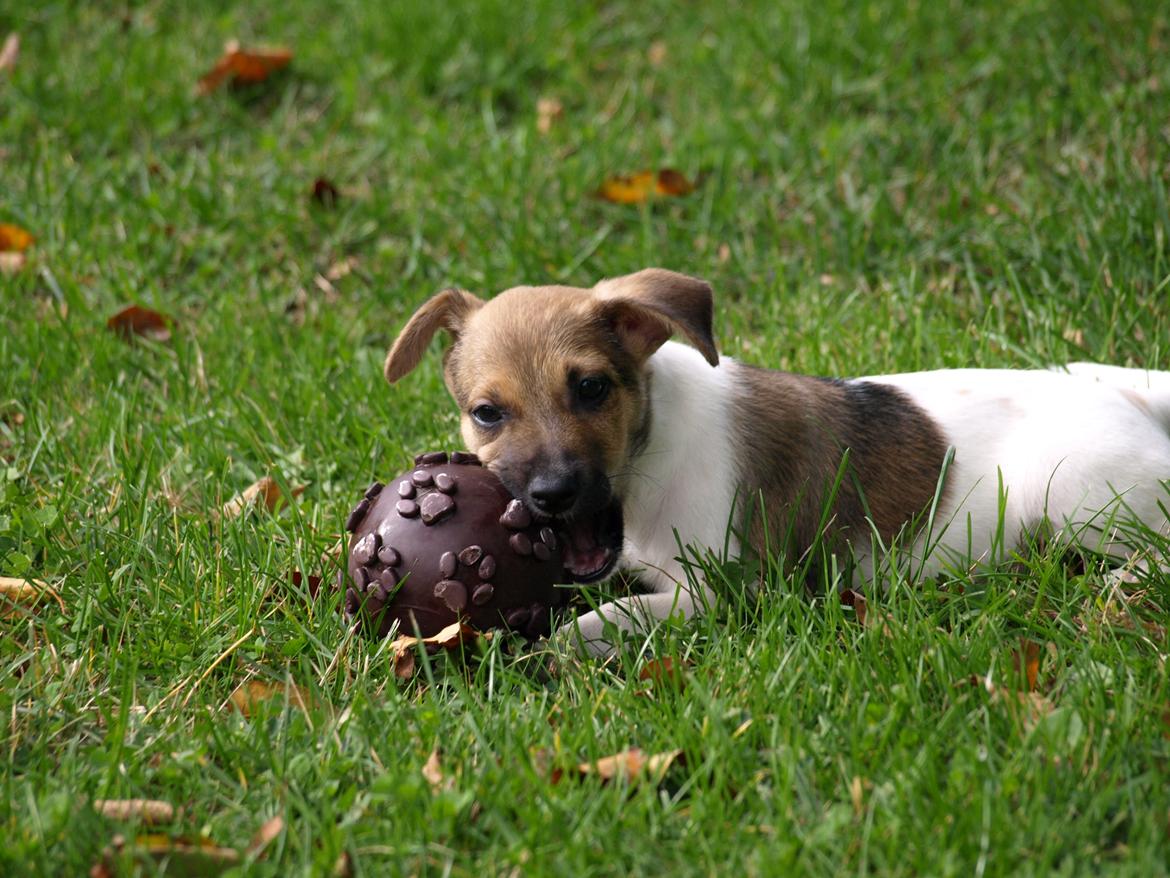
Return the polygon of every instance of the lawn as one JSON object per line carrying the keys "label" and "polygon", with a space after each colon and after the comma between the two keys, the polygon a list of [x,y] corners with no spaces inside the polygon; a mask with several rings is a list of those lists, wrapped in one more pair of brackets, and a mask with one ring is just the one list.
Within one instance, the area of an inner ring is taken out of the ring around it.
{"label": "lawn", "polygon": [[[657,264],[707,278],[715,289],[722,352],[761,365],[834,376],[957,366],[1035,366],[1076,359],[1170,369],[1170,10],[1161,2],[756,0],[740,3],[470,2],[0,3],[0,38],[19,32],[20,57],[0,78],[0,219],[35,236],[22,269],[0,275],[0,575],[45,581],[54,594],[5,604],[0,622],[0,871],[8,875],[153,874],[219,874],[226,861],[149,855],[148,833],[235,849],[238,873],[261,875],[803,875],[1167,874],[1170,857],[1170,685],[1166,670],[1168,579],[1110,590],[1100,561],[1036,549],[996,575],[870,590],[865,610],[810,598],[780,573],[754,601],[733,566],[715,571],[728,601],[704,620],[661,628],[605,665],[496,637],[458,654],[438,653],[401,681],[385,644],[354,638],[341,622],[338,592],[310,593],[308,576],[337,573],[327,553],[365,486],[403,471],[416,451],[458,447],[457,417],[442,386],[437,345],[412,377],[391,389],[380,377],[385,350],[408,315],[435,290],[456,284],[485,295],[522,282],[579,284]],[[292,65],[259,84],[195,94],[228,39],[291,47]],[[620,206],[594,196],[607,176],[672,167],[697,184],[691,194]],[[628,749],[681,754],[667,767],[606,783],[576,767]],[[128,303],[172,317],[170,340],[124,339],[105,324]],[[222,505],[264,475],[296,498],[232,517]],[[160,799],[175,809],[158,823],[98,813],[95,800]],[[249,680],[256,696],[242,713],[230,696]],[[312,197],[319,178],[337,187],[336,201]],[[248,845],[265,823],[274,837]]]}

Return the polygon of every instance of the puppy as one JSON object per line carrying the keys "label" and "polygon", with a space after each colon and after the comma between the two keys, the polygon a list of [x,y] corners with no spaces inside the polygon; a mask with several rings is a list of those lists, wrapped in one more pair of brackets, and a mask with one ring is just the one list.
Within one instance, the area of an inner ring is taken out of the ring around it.
{"label": "puppy", "polygon": [[850,556],[854,580],[865,581],[883,569],[883,549],[900,537],[903,570],[924,578],[949,565],[995,564],[1036,534],[1124,557],[1135,548],[1124,539],[1129,521],[1166,534],[1170,456],[1170,374],[1079,363],[1060,371],[951,370],[839,380],[800,376],[749,366],[718,355],[712,329],[712,290],[701,280],[653,267],[585,289],[561,286],[516,287],[486,302],[460,289],[440,292],[413,314],[386,357],[385,378],[393,384],[413,369],[440,328],[454,339],[444,358],[445,382],[461,410],[463,441],[539,516],[555,521],[567,535],[566,569],[578,583],[606,578],[619,561],[637,570],[650,593],[617,600],[577,619],[574,631],[587,651],[607,654],[606,624],[626,630],[676,614],[686,617],[708,606],[714,595],[682,562],[682,547],[728,556],[780,554],[798,564],[810,550]]}

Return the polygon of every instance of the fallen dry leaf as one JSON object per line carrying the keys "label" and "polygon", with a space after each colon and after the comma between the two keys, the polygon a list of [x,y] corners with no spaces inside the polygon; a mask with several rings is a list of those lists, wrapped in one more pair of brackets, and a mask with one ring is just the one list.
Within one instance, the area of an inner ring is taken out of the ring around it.
{"label": "fallen dry leaf", "polygon": [[46,595],[56,601],[61,610],[65,609],[64,603],[57,593],[44,581],[14,577],[0,576],[0,599],[5,599],[13,604],[24,605],[35,605]]}
{"label": "fallen dry leaf", "polygon": [[683,750],[679,749],[648,755],[636,747],[628,750],[602,758],[594,762],[580,763],[575,770],[579,777],[596,776],[604,782],[617,781],[637,781],[648,780],[655,783],[660,782],[673,763],[682,755]]}
{"label": "fallen dry leaf", "polygon": [[306,583],[310,598],[315,599],[319,593],[322,577],[316,575],[310,574],[306,577],[300,570],[292,570],[291,577],[292,584],[296,587],[301,587],[302,583]]}
{"label": "fallen dry leaf", "polygon": [[648,49],[647,54],[647,59],[652,66],[661,67],[665,61],[668,55],[668,49],[667,44],[663,41],[659,40],[652,43]]}
{"label": "fallen dry leaf", "polygon": [[351,254],[331,264],[324,273],[325,278],[330,281],[337,281],[344,277],[348,276],[357,266],[359,261],[357,257]]}
{"label": "fallen dry leaf", "polygon": [[646,170],[630,176],[617,176],[606,179],[597,193],[600,198],[618,204],[641,204],[654,197],[679,196],[688,194],[694,190],[694,185],[681,173],[672,169],[664,169],[657,172]]}
{"label": "fallen dry leaf", "polygon": [[141,336],[157,342],[168,342],[171,337],[171,327],[174,322],[172,318],[151,309],[136,305],[130,305],[113,315],[107,322],[107,328],[127,340],[131,340],[136,336]]}
{"label": "fallen dry leaf", "polygon": [[114,800],[100,799],[93,802],[93,809],[104,817],[116,820],[125,820],[138,819],[147,824],[154,824],[172,822],[175,816],[175,808],[168,802],[160,800],[138,799],[128,799]]}
{"label": "fallen dry leaf", "polygon": [[[285,497],[279,485],[271,476],[265,476],[255,482],[224,504],[221,514],[225,519],[234,519],[261,503],[270,513],[275,511],[278,504]],[[292,487],[291,494],[294,499],[302,494],[305,486]]]}
{"label": "fallen dry leaf", "polygon": [[292,51],[284,47],[265,47],[242,50],[238,41],[232,39],[225,46],[223,55],[212,69],[199,80],[197,91],[202,95],[210,94],[228,81],[233,85],[255,84],[267,80],[271,74],[288,66],[293,56]]}
{"label": "fallen dry leaf", "polygon": [[858,624],[864,627],[867,619],[867,602],[865,598],[862,594],[851,589],[846,588],[839,592],[840,604],[853,608]]}
{"label": "fallen dry leaf", "polygon": [[26,254],[22,251],[0,251],[0,274],[13,275],[23,270],[27,260]]}
{"label": "fallen dry leaf", "polygon": [[13,224],[0,223],[0,252],[24,252],[36,240],[27,230]]}
{"label": "fallen dry leaf", "polygon": [[556,121],[563,117],[564,111],[563,105],[560,100],[554,97],[546,97],[538,99],[536,107],[537,117],[537,129],[542,134],[548,134]]}
{"label": "fallen dry leaf", "polygon": [[314,182],[312,190],[312,197],[314,201],[326,208],[331,208],[335,206],[340,197],[340,193],[336,186],[329,180],[323,177],[319,177]]}
{"label": "fallen dry leaf", "polygon": [[1028,732],[1042,719],[1055,709],[1055,705],[1043,694],[1033,691],[1020,691],[995,684],[989,675],[981,680],[992,704],[1002,704],[1006,709]]}
{"label": "fallen dry leaf", "polygon": [[451,650],[475,642],[479,637],[490,638],[492,634],[482,632],[462,622],[454,622],[433,636],[421,638],[402,634],[389,644],[389,648],[396,676],[402,679],[409,679],[415,671],[415,650],[418,645],[429,646]]}
{"label": "fallen dry leaf", "polygon": [[1041,645],[1037,642],[1022,638],[1018,649],[1012,652],[1012,660],[1017,674],[1024,674],[1026,679],[1027,691],[1031,692],[1036,691],[1041,650]]}
{"label": "fallen dry leaf", "polygon": [[135,837],[130,843],[121,834],[114,837],[110,846],[103,851],[102,857],[90,870],[90,878],[104,878],[126,874],[117,866],[127,856],[137,869],[147,870],[152,874],[158,871],[159,865],[165,861],[168,874],[205,878],[219,875],[236,865],[240,859],[239,852],[232,848],[221,847],[207,839],[195,839],[157,834],[146,834]]}
{"label": "fallen dry leaf", "polygon": [[14,32],[8,35],[2,47],[0,47],[0,72],[10,72],[14,69],[18,59],[20,51],[20,42],[19,35]]}
{"label": "fallen dry leaf", "polygon": [[444,776],[440,762],[440,749],[436,747],[431,753],[422,767],[421,772],[434,791],[439,791],[451,788],[452,781]]}
{"label": "fallen dry leaf", "polygon": [[285,827],[285,822],[283,816],[277,815],[265,821],[252,837],[246,850],[247,855],[253,856],[259,853],[278,837]]}
{"label": "fallen dry leaf", "polygon": [[863,782],[861,777],[856,775],[851,779],[850,786],[850,796],[855,816],[859,817],[864,814],[864,795]]}
{"label": "fallen dry leaf", "polygon": [[686,670],[691,664],[684,660],[677,660],[669,656],[659,659],[651,660],[640,670],[638,676],[639,680],[648,681],[657,687],[668,686],[680,690],[686,685]]}
{"label": "fallen dry leaf", "polygon": [[255,710],[272,700],[284,701],[306,713],[314,702],[310,693],[304,688],[292,683],[270,682],[252,678],[240,683],[229,697],[229,703],[245,717],[250,717]]}

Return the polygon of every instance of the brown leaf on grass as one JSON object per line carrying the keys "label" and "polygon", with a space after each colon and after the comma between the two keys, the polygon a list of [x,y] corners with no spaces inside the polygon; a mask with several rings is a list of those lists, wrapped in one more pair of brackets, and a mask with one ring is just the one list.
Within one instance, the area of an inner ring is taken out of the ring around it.
{"label": "brown leaf on grass", "polygon": [[285,823],[283,816],[277,815],[264,822],[252,837],[246,850],[248,856],[254,856],[264,850],[271,842],[277,838],[284,829]]}
{"label": "brown leaf on grass", "polygon": [[138,799],[122,799],[118,800],[98,799],[93,802],[93,809],[102,816],[114,820],[127,820],[138,819],[147,824],[167,823],[173,821],[176,809],[168,802],[160,800]]}
{"label": "brown leaf on grass", "polygon": [[864,787],[862,778],[856,775],[852,777],[850,784],[850,796],[855,817],[861,817],[864,813]]}
{"label": "brown leaf on grass", "polygon": [[668,49],[667,44],[663,41],[659,40],[652,43],[647,50],[647,58],[650,64],[655,67],[661,67],[665,61],[668,55]]}
{"label": "brown leaf on grass", "polygon": [[202,95],[211,93],[226,83],[237,85],[255,84],[265,81],[275,72],[284,68],[291,62],[293,54],[290,49],[283,47],[264,47],[243,49],[237,40],[231,40],[225,46],[223,55],[212,69],[199,80],[197,92]]}
{"label": "brown leaf on grass", "polygon": [[65,610],[64,602],[56,592],[46,583],[39,580],[16,577],[0,576],[0,608],[12,610],[12,606],[4,607],[5,602],[15,605],[27,606],[31,607],[39,603],[43,597],[48,596],[56,602],[61,610]]}
{"label": "brown leaf on grass", "polygon": [[[275,511],[278,504],[285,496],[276,480],[269,476],[264,476],[224,504],[221,514],[226,519],[234,519],[254,507],[262,504],[270,513]],[[291,489],[291,499],[298,497],[304,490],[305,486],[296,486]]]}
{"label": "brown leaf on grass", "polygon": [[604,200],[619,204],[640,204],[656,197],[675,197],[688,194],[696,188],[684,175],[674,169],[663,169],[656,172],[647,170],[628,176],[616,176],[606,179],[596,194]]}
{"label": "brown leaf on grass", "polygon": [[440,762],[440,748],[436,747],[431,753],[421,769],[421,773],[433,790],[437,792],[444,790],[451,789],[453,785],[453,780],[444,776]]}
{"label": "brown leaf on grass", "polygon": [[862,594],[851,589],[846,588],[839,591],[839,596],[841,604],[852,608],[859,625],[865,627],[868,612],[866,599]]}
{"label": "brown leaf on grass", "polygon": [[637,747],[599,759],[594,762],[580,763],[576,768],[576,774],[581,778],[595,776],[604,782],[617,781],[637,782],[646,781],[656,783],[660,782],[673,763],[682,756],[682,749],[677,749],[651,755],[646,754]]}
{"label": "brown leaf on grass", "polygon": [[443,629],[435,635],[422,638],[402,634],[390,643],[389,647],[396,677],[408,680],[415,672],[415,652],[418,645],[451,650],[459,648],[465,644],[471,644],[480,638],[490,638],[491,634],[482,632],[462,622],[455,622]]}
{"label": "brown leaf on grass", "polygon": [[0,273],[9,275],[17,273],[23,269],[27,261],[26,250],[35,240],[32,235],[22,228],[16,225],[0,223]]}
{"label": "brown leaf on grass", "polygon": [[315,599],[319,593],[322,577],[316,575],[310,574],[306,577],[300,570],[293,570],[291,574],[291,580],[293,585],[299,588],[303,583],[307,584],[308,593],[311,599]]}
{"label": "brown leaf on grass", "polygon": [[1011,656],[1016,673],[1025,677],[1027,691],[1032,692],[1036,691],[1041,651],[1041,644],[1021,637],[1019,649],[1013,650]]}
{"label": "brown leaf on grass", "polygon": [[537,117],[537,129],[542,134],[549,134],[555,122],[562,118],[564,113],[564,107],[560,100],[554,97],[543,97],[538,99],[536,107]]}
{"label": "brown leaf on grass", "polygon": [[159,342],[168,342],[171,337],[171,327],[174,323],[173,319],[154,310],[136,305],[130,305],[113,315],[107,322],[107,328],[127,340],[131,340],[137,335]]}
{"label": "brown leaf on grass", "polygon": [[263,705],[275,700],[281,703],[286,702],[306,713],[315,702],[310,693],[304,688],[292,683],[274,682],[265,681],[253,678],[240,683],[229,697],[228,703],[245,717],[249,717]]}
{"label": "brown leaf on grass", "polygon": [[19,57],[20,51],[20,42],[19,35],[15,32],[8,35],[0,49],[0,72],[10,72],[14,69]]}
{"label": "brown leaf on grass", "polygon": [[314,182],[312,190],[312,199],[323,207],[330,208],[334,207],[340,198],[340,193],[336,186],[329,180],[323,177],[318,177]]}
{"label": "brown leaf on grass", "polygon": [[684,689],[686,682],[686,669],[692,664],[684,660],[677,660],[669,656],[659,659],[651,660],[640,670],[638,676],[639,680],[649,681],[656,687],[671,687],[678,690]]}
{"label": "brown leaf on grass", "polygon": [[128,857],[134,874],[141,870],[154,874],[162,863],[166,863],[167,874],[187,876],[191,878],[211,878],[222,874],[236,865],[240,859],[239,852],[233,848],[221,847],[210,840],[168,836],[161,834],[143,834],[128,842],[123,836],[117,835],[103,852],[101,858],[89,871],[90,878],[112,878],[117,875],[126,874],[119,866]]}

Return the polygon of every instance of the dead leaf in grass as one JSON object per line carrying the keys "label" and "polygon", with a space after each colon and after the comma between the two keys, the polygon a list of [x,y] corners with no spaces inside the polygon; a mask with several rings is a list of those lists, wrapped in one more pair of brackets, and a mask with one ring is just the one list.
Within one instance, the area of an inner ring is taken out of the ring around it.
{"label": "dead leaf in grass", "polygon": [[6,72],[10,73],[14,69],[19,57],[20,49],[20,42],[19,35],[15,32],[8,34],[0,51],[0,72]]}
{"label": "dead leaf in grass", "polygon": [[134,799],[111,800],[100,799],[93,802],[93,809],[104,817],[115,820],[127,820],[138,819],[147,824],[155,824],[172,822],[175,816],[175,809],[170,803],[162,800]]}
{"label": "dead leaf in grass", "polygon": [[102,857],[90,870],[90,878],[105,878],[125,874],[118,866],[128,857],[134,867],[135,874],[140,869],[154,874],[165,861],[167,874],[187,876],[191,878],[209,878],[220,875],[237,864],[240,859],[239,852],[232,848],[220,847],[210,840],[175,837],[159,834],[146,834],[135,837],[130,843],[122,836],[115,836],[110,846],[103,851]]}
{"label": "dead leaf in grass", "polygon": [[1011,656],[1016,673],[1025,676],[1027,691],[1031,692],[1036,691],[1041,650],[1041,645],[1037,642],[1022,638],[1018,649],[1013,651]]}
{"label": "dead leaf in grass", "polygon": [[537,129],[542,134],[548,134],[556,121],[563,117],[564,111],[563,105],[560,100],[554,97],[545,97],[538,99],[536,107],[537,117]]}
{"label": "dead leaf in grass", "polygon": [[[235,519],[250,509],[262,504],[270,513],[275,511],[278,504],[285,496],[276,480],[270,476],[265,476],[255,482],[224,505],[221,514],[226,519]],[[305,486],[292,487],[291,493],[293,500],[303,493]]]}
{"label": "dead leaf in grass", "polygon": [[334,207],[340,198],[340,193],[336,186],[329,180],[323,177],[319,177],[314,182],[312,190],[312,196],[313,200],[322,206],[328,208]]}
{"label": "dead leaf in grass", "polygon": [[647,54],[647,58],[650,64],[655,67],[661,67],[665,61],[668,55],[668,49],[667,44],[663,41],[659,40],[652,43],[648,49]]}
{"label": "dead leaf in grass", "polygon": [[264,82],[275,72],[284,68],[291,62],[293,54],[290,49],[283,47],[267,47],[242,49],[238,41],[232,39],[225,46],[223,55],[212,69],[199,80],[197,91],[202,95],[207,95],[227,83],[234,85],[244,85]]}
{"label": "dead leaf in grass", "polygon": [[690,667],[691,663],[684,660],[676,660],[668,655],[660,659],[650,660],[639,672],[639,680],[649,681],[656,687],[668,686],[681,691],[686,686],[686,669]]}
{"label": "dead leaf in grass", "polygon": [[310,574],[306,577],[300,570],[293,570],[291,574],[291,581],[294,586],[299,588],[305,583],[311,599],[315,599],[319,593],[322,577],[316,575]]}
{"label": "dead leaf in grass", "polygon": [[17,252],[24,252],[35,240],[31,234],[22,228],[12,224],[0,223],[0,251]]}
{"label": "dead leaf in grass", "polygon": [[416,664],[415,659],[415,652],[418,645],[451,650],[473,643],[480,638],[490,639],[491,634],[482,632],[462,622],[455,622],[430,637],[421,638],[402,634],[390,643],[389,647],[396,677],[408,680],[414,673]]}
{"label": "dead leaf in grass", "polygon": [[130,305],[113,315],[107,322],[107,328],[127,340],[131,340],[136,336],[141,336],[157,342],[168,342],[171,337],[171,327],[174,322],[171,318],[151,309],[136,305]]}
{"label": "dead leaf in grass", "polygon": [[45,596],[52,598],[58,605],[61,610],[65,610],[64,602],[55,591],[46,583],[39,580],[14,577],[0,576],[0,598],[15,605],[34,606]]}
{"label": "dead leaf in grass", "polygon": [[314,704],[311,694],[304,688],[292,683],[270,682],[253,678],[240,683],[229,697],[229,703],[245,717],[249,717],[264,704],[276,700],[282,703],[286,701],[291,705],[307,713],[310,706]]}
{"label": "dead leaf in grass", "polygon": [[436,792],[452,788],[453,780],[445,777],[440,764],[440,748],[436,747],[431,753],[422,767],[421,772],[428,783]]}
{"label": "dead leaf in grass", "polygon": [[262,851],[284,831],[285,823],[283,816],[277,815],[265,821],[253,836],[246,850],[247,855],[254,856]]}
{"label": "dead leaf in grass", "polygon": [[864,813],[864,786],[863,779],[859,776],[855,776],[851,779],[850,786],[850,796],[855,817],[861,817]]}
{"label": "dead leaf in grass", "polygon": [[1021,724],[1026,731],[1031,731],[1040,720],[1053,712],[1055,706],[1045,695],[1034,691],[1020,691],[995,684],[989,675],[983,679],[983,685],[990,697],[991,703],[1003,705],[1009,714]]}
{"label": "dead leaf in grass", "polygon": [[867,616],[867,602],[863,594],[847,588],[840,591],[839,595],[841,604],[852,608],[859,625],[865,627]]}
{"label": "dead leaf in grass", "polygon": [[600,198],[613,203],[630,205],[643,203],[655,197],[675,197],[688,194],[694,190],[694,185],[681,173],[672,169],[663,169],[657,172],[646,170],[630,176],[614,176],[604,181],[597,194]]}
{"label": "dead leaf in grass", "polygon": [[580,763],[576,769],[577,776],[582,777],[596,776],[604,782],[617,781],[637,782],[641,781],[660,782],[673,763],[682,756],[682,749],[677,749],[651,755],[646,754],[637,747],[602,758],[594,762]]}

